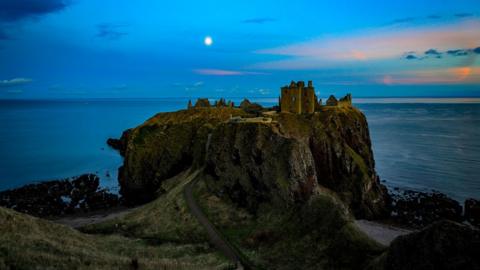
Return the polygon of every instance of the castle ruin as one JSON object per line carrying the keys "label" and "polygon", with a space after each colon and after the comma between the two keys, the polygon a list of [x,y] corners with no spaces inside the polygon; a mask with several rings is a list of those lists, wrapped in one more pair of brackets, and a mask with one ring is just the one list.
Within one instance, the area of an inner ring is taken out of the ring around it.
{"label": "castle ruin", "polygon": [[313,81],[308,81],[308,85],[306,87],[303,81],[298,81],[296,84],[293,80],[289,86],[285,86],[281,88],[280,107],[281,112],[288,112],[300,114],[305,113],[314,113],[315,109],[319,106],[312,82]]}
{"label": "castle ruin", "polygon": [[211,105],[208,98],[199,98],[196,102],[194,106],[189,99],[188,105],[188,109],[207,108],[215,107],[217,108],[240,108],[249,113],[253,113],[260,115],[269,109],[275,112],[303,114],[310,114],[334,107],[347,107],[352,106],[352,98],[351,94],[347,94],[344,98],[337,99],[333,94],[326,100],[325,104],[322,104],[322,99],[318,99],[315,93],[312,81],[308,81],[307,87],[302,80],[297,82],[292,81],[289,86],[281,87],[281,95],[279,98],[279,106],[274,106],[270,108],[264,108],[259,104],[250,102],[247,98],[243,100],[238,107],[236,107],[232,101],[226,101],[223,97],[216,101]]}

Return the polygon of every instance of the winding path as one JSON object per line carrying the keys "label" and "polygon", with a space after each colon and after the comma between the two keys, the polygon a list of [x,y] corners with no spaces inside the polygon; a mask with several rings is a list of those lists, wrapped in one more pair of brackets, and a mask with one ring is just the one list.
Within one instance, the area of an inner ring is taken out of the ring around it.
{"label": "winding path", "polygon": [[243,269],[240,257],[236,250],[232,248],[228,242],[224,239],[212,223],[211,223],[203,212],[201,208],[197,203],[193,194],[193,189],[199,178],[195,178],[195,179],[186,184],[184,190],[184,196],[188,206],[191,212],[194,216],[206,230],[212,244],[214,244],[218,250],[219,250],[229,259],[234,262],[238,269]]}

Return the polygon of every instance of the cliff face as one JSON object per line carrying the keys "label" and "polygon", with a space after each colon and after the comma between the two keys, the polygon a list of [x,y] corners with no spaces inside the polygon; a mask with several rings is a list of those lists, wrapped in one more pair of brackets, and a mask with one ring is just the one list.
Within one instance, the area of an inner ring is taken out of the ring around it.
{"label": "cliff face", "polygon": [[[170,113],[159,114],[128,133],[125,154],[125,162],[120,171],[121,192],[129,202],[141,202],[150,200],[160,193],[161,182],[190,166],[204,166],[205,179],[210,190],[222,198],[230,200],[239,206],[255,212],[261,203],[270,203],[280,207],[298,204],[306,201],[314,194],[321,192],[333,194],[347,205],[357,217],[371,218],[382,215],[385,210],[385,192],[379,182],[374,169],[374,162],[366,119],[361,112],[350,106],[322,107],[321,111],[311,115],[300,115],[285,113],[276,113],[259,118],[236,121],[229,121],[230,117],[241,116],[245,118],[254,116],[238,108],[200,108]],[[207,153],[206,151],[207,140],[210,136]]]}
{"label": "cliff face", "polygon": [[286,137],[280,134],[278,128],[275,124],[252,123],[225,123],[219,125],[213,132],[207,158],[205,170],[208,187],[221,197],[227,197],[238,205],[254,212],[261,203],[267,202],[279,205],[283,203],[292,204],[296,202],[308,200],[311,195],[316,192],[317,182],[314,159],[307,143],[296,139]]}
{"label": "cliff face", "polygon": [[217,195],[226,197],[242,206],[246,207],[254,212],[259,203],[270,202],[276,205],[280,202],[290,205],[307,200],[311,195],[325,190],[334,192],[353,212],[356,217],[373,218],[385,214],[386,191],[380,183],[374,169],[374,162],[367,122],[363,114],[353,107],[325,107],[321,112],[310,115],[282,114],[274,115],[272,123],[223,123],[213,130],[206,163],[207,184]]}
{"label": "cliff face", "polygon": [[120,140],[120,152],[124,154],[124,164],[119,170],[119,181],[121,188],[120,192],[128,202],[133,204],[147,202],[163,192],[160,188],[162,181],[171,177],[191,166],[201,164],[205,155],[205,146],[208,135],[217,124],[226,120],[233,116],[240,116],[245,114],[242,110],[231,108],[201,108],[168,113],[159,113],[138,127],[125,132]]}

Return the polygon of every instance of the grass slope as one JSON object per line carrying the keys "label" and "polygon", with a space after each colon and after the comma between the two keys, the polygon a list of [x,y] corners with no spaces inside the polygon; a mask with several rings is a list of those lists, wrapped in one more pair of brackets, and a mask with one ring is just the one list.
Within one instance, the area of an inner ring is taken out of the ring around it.
{"label": "grass slope", "polygon": [[65,226],[15,212],[11,210],[0,208],[0,269],[135,269],[136,260],[139,269],[222,269],[228,266],[230,262],[208,244],[206,233],[201,226],[189,212],[182,195],[183,185],[189,181],[188,171],[178,176],[166,181],[163,186],[165,193],[160,198],[133,211],[124,217],[110,220],[100,224],[86,226],[82,230],[91,234],[83,233]]}
{"label": "grass slope", "polygon": [[184,244],[168,243],[152,245],[147,241],[139,239],[133,239],[117,235],[88,235],[65,226],[23,214],[4,208],[0,208],[0,269],[135,269],[137,265],[139,269],[206,269],[219,268],[225,264],[224,260],[206,245],[194,244]]}
{"label": "grass slope", "polygon": [[91,233],[110,234],[114,233],[136,238],[149,239],[156,242],[195,243],[204,243],[208,242],[208,237],[204,229],[190,212],[183,196],[183,187],[197,174],[186,171],[178,175],[163,182],[161,188],[164,193],[155,200],[122,217],[106,221],[102,223],[89,225],[80,229],[84,232]]}
{"label": "grass slope", "polygon": [[385,248],[369,238],[355,227],[350,218],[335,199],[330,195],[325,194],[316,196],[300,209],[281,209],[264,206],[255,217],[208,192],[203,181],[198,181],[197,188],[195,192],[197,199],[210,219],[230,242],[245,256],[260,269],[362,269],[372,259],[381,253]]}

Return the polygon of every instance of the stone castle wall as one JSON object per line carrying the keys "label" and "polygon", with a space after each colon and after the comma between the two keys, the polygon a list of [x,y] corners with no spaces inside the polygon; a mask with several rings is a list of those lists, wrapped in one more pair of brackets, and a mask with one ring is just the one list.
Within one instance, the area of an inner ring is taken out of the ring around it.
{"label": "stone castle wall", "polygon": [[288,112],[300,114],[303,113],[312,113],[315,111],[316,99],[314,88],[310,80],[305,88],[304,81],[299,81],[296,83],[292,81],[290,85],[281,88],[280,107],[282,112]]}

